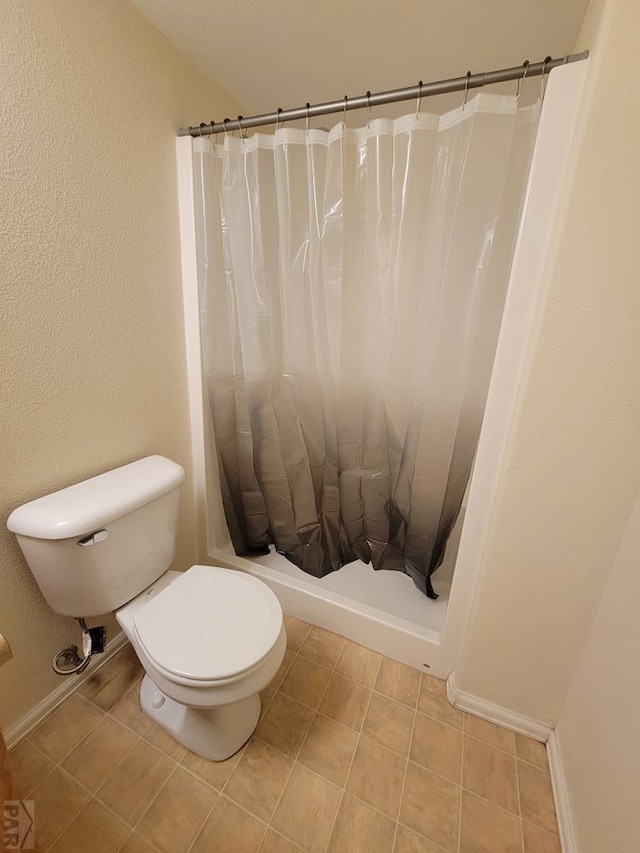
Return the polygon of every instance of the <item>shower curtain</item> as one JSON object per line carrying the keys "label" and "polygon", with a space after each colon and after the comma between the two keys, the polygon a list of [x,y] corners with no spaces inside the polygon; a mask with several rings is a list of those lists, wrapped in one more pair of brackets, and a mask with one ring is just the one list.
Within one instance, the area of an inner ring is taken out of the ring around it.
{"label": "shower curtain", "polygon": [[481,93],[460,109],[439,117],[428,114],[372,120],[366,128],[348,129],[341,123],[329,131],[286,128],[248,138],[194,139],[194,165],[203,365],[227,524],[238,555],[264,551],[270,544],[303,570],[319,578],[357,558],[379,569],[403,570],[427,596],[436,597],[431,581],[461,507],[479,433],[539,108],[518,109],[517,98]]}

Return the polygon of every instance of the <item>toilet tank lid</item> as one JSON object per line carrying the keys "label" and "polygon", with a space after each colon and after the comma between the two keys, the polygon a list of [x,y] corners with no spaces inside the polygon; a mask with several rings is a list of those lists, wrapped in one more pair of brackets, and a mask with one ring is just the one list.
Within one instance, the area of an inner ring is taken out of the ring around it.
{"label": "toilet tank lid", "polygon": [[91,533],[176,488],[184,481],[184,469],[176,463],[164,457],[156,455],[144,458],[47,495],[20,506],[12,512],[7,521],[7,528],[14,533],[35,538],[53,540],[64,539]]}

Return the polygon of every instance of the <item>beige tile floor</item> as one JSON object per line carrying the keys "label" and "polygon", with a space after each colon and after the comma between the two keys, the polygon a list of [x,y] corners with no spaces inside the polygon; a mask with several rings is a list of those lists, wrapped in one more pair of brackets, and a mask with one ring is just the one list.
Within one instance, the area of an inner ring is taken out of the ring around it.
{"label": "beige tile floor", "polygon": [[141,714],[137,696],[142,670],[131,648],[127,646],[75,692],[12,752],[16,775],[25,797],[35,800],[36,842],[40,853],[147,853],[152,850],[167,853],[287,853],[293,851],[440,853],[560,853],[545,746],[452,708],[445,699],[445,683],[318,628],[287,616],[288,651],[275,681],[263,694],[263,714],[255,734],[240,752],[221,764],[207,761],[187,751]]}

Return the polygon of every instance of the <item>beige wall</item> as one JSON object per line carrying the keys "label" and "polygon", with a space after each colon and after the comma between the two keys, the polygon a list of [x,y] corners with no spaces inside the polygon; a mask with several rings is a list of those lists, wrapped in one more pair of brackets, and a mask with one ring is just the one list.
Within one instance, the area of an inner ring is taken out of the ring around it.
{"label": "beige wall", "polygon": [[637,655],[640,648],[640,621],[637,614],[640,596],[640,499],[639,494],[616,561],[561,714],[557,730],[579,853],[601,853],[608,850],[618,853],[636,853],[640,848],[640,759],[640,669],[637,664]]}
{"label": "beige wall", "polygon": [[456,677],[461,689],[545,723],[555,724],[620,543],[640,481],[640,170],[637,165],[640,148],[640,89],[631,82],[637,74],[637,34],[640,28],[640,5],[624,0],[608,0],[593,6],[578,45],[592,49],[580,137],[576,145],[573,173],[568,176],[554,238],[554,251],[545,276],[546,299],[531,343],[526,372],[510,433],[493,522],[483,560],[473,615],[466,637],[464,657]]}
{"label": "beige wall", "polygon": [[[39,495],[151,453],[165,454],[189,468],[190,454],[182,321],[174,145],[176,127],[238,112],[230,101],[124,0],[11,0],[3,3],[0,49],[3,58],[1,123],[2,170],[0,174],[1,227],[0,414],[2,524],[0,528],[0,629],[11,642],[15,658],[0,671],[0,722],[8,727],[61,682],[49,666],[54,653],[79,637],[76,622],[53,615],[43,601],[14,540],[3,528],[10,509]],[[177,564],[184,567],[194,556],[193,506],[184,499]]]}

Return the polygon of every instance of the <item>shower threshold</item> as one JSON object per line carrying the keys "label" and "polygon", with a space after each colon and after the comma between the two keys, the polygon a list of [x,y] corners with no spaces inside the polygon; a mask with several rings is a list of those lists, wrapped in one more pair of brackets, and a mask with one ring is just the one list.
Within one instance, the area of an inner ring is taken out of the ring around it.
{"label": "shower threshold", "polygon": [[375,569],[357,560],[322,578],[316,578],[302,571],[284,557],[272,550],[266,555],[248,559],[239,557],[223,549],[210,552],[210,558],[215,564],[246,571],[264,581],[277,595],[284,612],[339,634],[397,660],[443,677],[449,673],[441,671],[439,645],[446,615],[450,585],[449,571],[437,572],[433,577],[434,589],[440,598],[431,600],[418,590],[408,576],[400,572]]}

